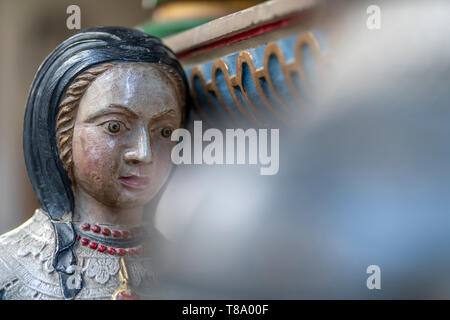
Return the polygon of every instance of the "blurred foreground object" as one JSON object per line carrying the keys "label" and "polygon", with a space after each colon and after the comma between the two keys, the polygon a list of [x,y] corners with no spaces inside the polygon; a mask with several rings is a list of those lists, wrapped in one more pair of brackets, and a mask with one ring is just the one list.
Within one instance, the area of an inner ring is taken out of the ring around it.
{"label": "blurred foreground object", "polygon": [[[180,167],[167,191],[181,200],[176,203],[163,197],[157,219],[160,229],[174,240],[170,280],[173,285],[172,298],[307,298],[359,299],[364,298],[431,298],[450,299],[449,255],[450,233],[450,179],[448,142],[450,138],[450,93],[447,86],[450,82],[449,2],[445,1],[380,1],[382,24],[379,30],[369,30],[366,26],[368,1],[355,1],[340,5],[332,1],[310,8],[315,12],[314,19],[302,18],[288,34],[292,36],[319,29],[324,36],[327,59],[323,73],[317,73],[307,104],[298,103],[290,116],[295,126],[280,126],[280,172],[274,176],[259,176],[255,167],[236,166]],[[213,96],[238,90],[223,72],[211,72],[218,61],[225,61],[231,79],[236,73],[234,57],[248,51],[260,69],[268,41],[282,43],[288,38],[283,28],[218,46],[224,38],[245,34],[241,29],[231,29],[231,15],[216,21],[223,33],[219,35],[214,22],[166,39],[179,56],[191,78],[191,93]],[[381,290],[368,290],[366,269],[371,265],[378,265],[381,271]],[[204,110],[232,108],[231,100],[218,99],[219,103],[195,105]],[[192,71],[199,67],[205,76],[205,83],[192,81]],[[264,79],[250,76],[248,82],[264,84]],[[293,49],[288,46],[279,46],[285,56]],[[256,7],[243,12],[241,17],[258,11]],[[236,20],[249,26],[253,19]],[[260,101],[255,107],[266,108],[265,101]],[[254,98],[267,92],[256,90]],[[243,77],[256,74],[246,70]],[[237,120],[246,119],[235,114]]]}

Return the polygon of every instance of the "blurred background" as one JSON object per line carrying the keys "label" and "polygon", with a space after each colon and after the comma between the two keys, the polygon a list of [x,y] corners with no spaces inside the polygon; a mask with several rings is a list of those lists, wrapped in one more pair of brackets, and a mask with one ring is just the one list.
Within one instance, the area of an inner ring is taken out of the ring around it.
{"label": "blurred background", "polygon": [[[280,172],[273,176],[259,176],[259,166],[182,166],[177,169],[160,203],[156,217],[156,226],[173,242],[166,258],[167,298],[323,299],[397,298],[450,299],[450,169],[450,126],[450,39],[450,4],[446,1],[425,1],[324,1],[318,17],[329,32],[331,54],[325,72],[319,75],[312,102],[295,115],[299,119],[297,128],[280,128]],[[40,63],[53,48],[76,31],[65,28],[67,5],[78,4],[82,11],[82,28],[100,25],[136,26],[162,36],[171,34],[254,4],[258,1],[211,2],[201,14],[197,3],[190,7],[174,2],[150,1],[29,1],[0,0],[0,141],[2,147],[0,157],[0,232],[6,231],[26,220],[37,206],[24,167],[21,141],[23,115],[29,86]],[[374,31],[367,28],[367,7],[374,4],[381,8],[381,29]],[[367,290],[368,265],[378,265],[381,270],[381,290]],[[196,13],[181,22],[179,10]]]}

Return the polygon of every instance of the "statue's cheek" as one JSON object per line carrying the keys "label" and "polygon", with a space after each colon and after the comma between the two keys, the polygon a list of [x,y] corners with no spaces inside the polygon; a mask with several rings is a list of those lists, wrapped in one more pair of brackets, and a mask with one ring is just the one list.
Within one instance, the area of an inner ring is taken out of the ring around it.
{"label": "statue's cheek", "polygon": [[81,130],[78,139],[78,145],[74,146],[74,152],[76,152],[74,162],[79,175],[90,180],[90,182],[97,184],[105,184],[114,174],[120,164],[121,155],[119,143],[115,137],[110,137],[96,130]]}

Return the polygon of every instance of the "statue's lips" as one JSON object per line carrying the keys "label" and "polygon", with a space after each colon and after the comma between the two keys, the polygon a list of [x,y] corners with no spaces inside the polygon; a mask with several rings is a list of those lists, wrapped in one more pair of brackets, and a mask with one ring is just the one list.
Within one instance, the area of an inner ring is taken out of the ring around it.
{"label": "statue's lips", "polygon": [[144,188],[148,186],[150,182],[150,178],[149,177],[137,176],[130,176],[126,177],[120,177],[119,176],[118,181],[125,185],[136,188]]}

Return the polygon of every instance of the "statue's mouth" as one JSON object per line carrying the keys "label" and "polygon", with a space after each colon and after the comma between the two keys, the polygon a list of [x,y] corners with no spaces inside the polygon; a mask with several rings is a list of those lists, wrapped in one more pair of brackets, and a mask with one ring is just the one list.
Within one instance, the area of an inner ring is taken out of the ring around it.
{"label": "statue's mouth", "polygon": [[119,177],[118,180],[121,183],[127,186],[135,188],[140,188],[138,189],[144,188],[148,186],[150,181],[150,178],[145,176],[128,176],[126,177]]}

